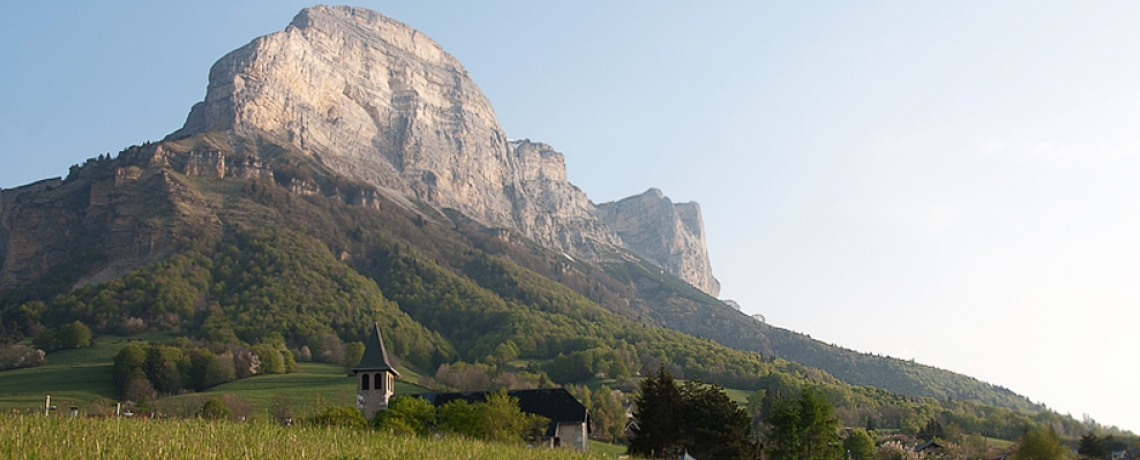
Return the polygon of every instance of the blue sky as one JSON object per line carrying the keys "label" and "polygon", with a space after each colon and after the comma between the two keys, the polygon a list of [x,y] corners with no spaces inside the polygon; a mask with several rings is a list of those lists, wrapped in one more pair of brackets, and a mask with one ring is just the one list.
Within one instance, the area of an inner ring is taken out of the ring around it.
{"label": "blue sky", "polygon": [[[723,294],[781,326],[854,349],[907,358],[968,374],[1012,389],[1062,412],[1140,431],[1140,345],[1140,129],[1140,3],[1128,2],[709,2],[360,2],[421,30],[459,59],[492,102],[508,136],[548,142],[566,155],[570,179],[600,203],[658,187],[675,201],[697,201],[702,205],[714,271],[723,284]],[[6,66],[0,77],[0,188],[66,174],[67,167],[86,158],[162,137],[181,126],[189,107],[204,96],[208,68],[216,59],[256,37],[282,29],[306,2],[285,1],[111,2],[6,2],[0,5],[0,57]]]}

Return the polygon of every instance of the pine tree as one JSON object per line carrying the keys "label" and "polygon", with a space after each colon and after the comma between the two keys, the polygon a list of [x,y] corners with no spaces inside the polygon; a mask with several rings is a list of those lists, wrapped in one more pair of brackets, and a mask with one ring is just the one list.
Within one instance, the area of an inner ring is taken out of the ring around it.
{"label": "pine tree", "polygon": [[1102,459],[1108,456],[1110,452],[1103,439],[1099,437],[1093,432],[1089,433],[1081,437],[1079,441],[1079,446],[1077,451],[1082,457],[1092,459]]}
{"label": "pine tree", "polygon": [[697,380],[691,380],[683,386],[678,386],[669,372],[662,366],[655,377],[652,373],[642,384],[636,402],[637,409],[634,414],[637,425],[629,444],[629,453],[638,456],[657,458],[678,458],[687,452],[698,458],[737,459],[755,459],[758,453],[756,445],[750,440],[751,428],[748,413],[731,400],[719,385],[706,386]]}
{"label": "pine tree", "polygon": [[805,387],[798,399],[782,399],[777,402],[768,421],[768,432],[765,439],[765,449],[770,460],[834,460],[843,457],[837,433],[838,420],[833,414],[833,408],[821,391]]}
{"label": "pine tree", "polygon": [[629,454],[654,458],[678,458],[685,452],[681,440],[683,420],[682,404],[682,395],[671,374],[661,366],[655,378],[652,372],[641,384],[639,393],[635,401],[636,407],[634,415],[637,425],[634,429],[634,435],[629,444]]}
{"label": "pine tree", "polygon": [[683,404],[685,419],[684,442],[688,452],[696,458],[735,459],[744,459],[755,458],[758,448],[750,439],[751,435],[750,419],[747,412],[730,399],[719,385],[706,386],[695,380],[690,380],[683,388]]}

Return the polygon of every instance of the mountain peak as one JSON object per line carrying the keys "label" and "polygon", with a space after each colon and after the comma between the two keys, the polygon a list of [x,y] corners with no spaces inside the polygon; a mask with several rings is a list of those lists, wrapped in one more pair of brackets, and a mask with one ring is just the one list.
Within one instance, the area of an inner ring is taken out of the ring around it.
{"label": "mountain peak", "polygon": [[300,30],[312,37],[317,34],[337,40],[354,41],[365,43],[384,42],[391,48],[414,55],[418,60],[438,65],[450,65],[462,70],[460,63],[453,57],[444,51],[439,44],[410,26],[375,11],[360,7],[319,5],[301,10],[293,19],[289,26]]}
{"label": "mountain peak", "polygon": [[[614,252],[606,247],[625,247],[644,257],[649,253],[667,255],[678,242],[665,240],[648,252],[625,244],[617,232],[600,220],[597,208],[580,189],[567,182],[563,155],[544,143],[507,140],[491,105],[458,61],[432,40],[411,27],[368,9],[343,6],[318,6],[302,10],[285,30],[261,37],[221,58],[211,69],[206,98],[192,108],[184,126],[167,139],[177,139],[210,132],[227,132],[252,141],[285,144],[344,177],[370,185],[399,203],[422,202],[441,209],[454,209],[487,226],[512,228],[541,244],[574,257],[597,258]],[[672,270],[674,266],[694,267],[691,263],[660,262],[666,270],[703,289],[710,287],[711,273]],[[684,244],[706,261],[699,267],[708,267],[703,237]]]}

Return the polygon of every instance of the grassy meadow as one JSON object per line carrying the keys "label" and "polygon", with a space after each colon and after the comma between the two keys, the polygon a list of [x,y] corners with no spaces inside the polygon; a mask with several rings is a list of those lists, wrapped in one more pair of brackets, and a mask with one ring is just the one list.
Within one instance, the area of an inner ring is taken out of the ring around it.
{"label": "grassy meadow", "polygon": [[0,371],[0,411],[43,409],[45,395],[52,395],[52,404],[61,407],[72,405],[84,407],[97,400],[114,400],[118,396],[111,379],[112,359],[122,348],[132,342],[145,342],[151,340],[167,340],[169,335],[155,333],[148,333],[128,338],[113,336],[102,336],[95,340],[95,346],[54,352],[47,355],[47,364],[39,367]]}
{"label": "grassy meadow", "polygon": [[[423,439],[394,436],[386,433],[297,425],[286,428],[271,422],[270,408],[285,399],[295,417],[304,418],[330,405],[355,405],[355,381],[341,366],[318,363],[300,363],[301,372],[259,376],[218,385],[203,392],[164,397],[153,403],[155,408],[177,418],[149,419],[66,417],[68,406],[78,406],[83,414],[92,413],[95,405],[113,409],[117,394],[111,382],[112,357],[132,341],[164,340],[169,337],[157,333],[131,337],[99,336],[95,346],[49,353],[44,367],[0,371],[0,458],[52,459],[57,458],[173,459],[284,458],[352,459],[391,458],[460,459],[542,458],[561,459],[616,458],[625,448],[592,441],[589,455],[560,450],[533,449],[457,438]],[[208,421],[177,416],[192,416],[209,397],[238,398],[244,406],[249,421]],[[401,368],[401,380],[396,383],[397,395],[429,391],[415,384],[422,377],[409,369]],[[59,408],[48,417],[42,415],[45,394],[52,396],[51,403]]]}
{"label": "grassy meadow", "polygon": [[[99,402],[113,406],[118,394],[112,383],[111,372],[114,357],[126,344],[166,340],[169,336],[151,333],[131,337],[101,336],[96,339],[96,346],[54,352],[47,355],[47,364],[41,367],[0,371],[0,412],[42,412],[46,394],[51,396],[52,404],[64,412],[68,406],[76,406],[85,411],[92,403]],[[200,399],[232,394],[251,405],[250,410],[257,414],[266,414],[274,400],[284,395],[298,415],[312,414],[329,405],[355,405],[355,381],[341,366],[319,363],[300,363],[301,371],[296,373],[267,375],[237,380],[213,387],[204,392],[166,397],[161,400],[161,408],[174,408],[191,403],[201,404]],[[420,393],[428,390],[408,382],[418,382],[421,376],[408,369],[400,368],[402,379],[396,383],[396,394]]]}
{"label": "grassy meadow", "polygon": [[614,456],[600,452],[578,453],[561,449],[537,449],[451,437],[432,439],[399,436],[373,431],[307,426],[284,427],[264,421],[238,422],[185,419],[143,420],[119,418],[77,418],[0,414],[0,457],[28,459],[214,459],[493,459],[606,459]]}

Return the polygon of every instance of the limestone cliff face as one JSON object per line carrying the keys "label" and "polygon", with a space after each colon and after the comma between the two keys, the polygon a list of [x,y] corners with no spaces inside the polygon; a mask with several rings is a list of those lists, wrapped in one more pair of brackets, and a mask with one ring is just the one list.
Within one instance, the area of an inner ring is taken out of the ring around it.
{"label": "limestone cliff face", "polygon": [[615,230],[629,249],[713,296],[719,295],[720,284],[712,275],[711,267],[707,254],[705,236],[699,205],[695,203],[673,203],[657,189],[651,189],[644,193],[615,202],[600,204],[598,208],[605,222]]}
{"label": "limestone cliff face", "polygon": [[[598,258],[604,248],[627,247],[652,259],[671,272],[714,295],[716,291],[703,246],[703,232],[662,230],[656,234],[689,238],[675,242],[658,239],[629,244],[605,222],[584,193],[567,181],[563,156],[545,144],[508,140],[498,123],[491,105],[457,60],[420,32],[375,12],[360,8],[319,6],[301,11],[284,31],[261,37],[220,59],[211,70],[206,99],[193,107],[184,126],[167,138],[173,140],[210,132],[229,132],[245,138],[264,138],[286,143],[346,177],[372,185],[398,202],[414,199],[439,207],[454,209],[489,226],[513,228],[537,242],[575,257]],[[699,211],[681,206],[669,208],[690,228],[700,228]],[[644,221],[643,230],[652,223],[672,224],[662,220]],[[686,249],[669,257],[677,247]]]}
{"label": "limestone cliff face", "polygon": [[222,58],[212,67],[206,99],[193,108],[184,127],[171,136],[176,138],[199,133],[231,130],[243,135],[269,134],[315,156],[340,174],[444,207],[454,208],[488,223],[503,225],[512,222],[513,208],[505,189],[519,183],[519,158],[515,158],[489,103],[456,60],[430,39],[407,26],[366,9],[322,6],[303,10],[284,31],[261,37]]}
{"label": "limestone cliff face", "polygon": [[169,172],[152,170],[148,172],[119,160],[101,159],[89,161],[65,180],[51,179],[0,192],[0,291],[47,279],[49,283],[78,278],[80,284],[106,282],[117,278],[136,268],[161,260],[177,250],[187,236],[217,228],[217,216],[201,212],[197,205],[202,199]]}

